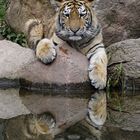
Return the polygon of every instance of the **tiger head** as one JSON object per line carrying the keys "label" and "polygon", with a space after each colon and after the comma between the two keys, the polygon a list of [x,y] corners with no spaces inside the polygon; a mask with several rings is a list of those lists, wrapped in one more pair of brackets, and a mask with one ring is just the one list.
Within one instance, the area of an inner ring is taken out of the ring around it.
{"label": "tiger head", "polygon": [[96,0],[59,0],[60,7],[59,8],[58,15],[56,21],[56,35],[62,39],[66,41],[77,41],[85,39],[88,40],[94,37],[97,31],[98,26],[98,22],[96,16],[93,6],[94,6],[94,1]]}

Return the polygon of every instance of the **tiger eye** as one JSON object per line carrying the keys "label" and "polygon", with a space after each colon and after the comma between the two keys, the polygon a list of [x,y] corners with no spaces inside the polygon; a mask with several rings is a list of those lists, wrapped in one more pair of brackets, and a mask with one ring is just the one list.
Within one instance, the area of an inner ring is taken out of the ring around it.
{"label": "tiger eye", "polygon": [[65,6],[65,8],[63,10],[63,15],[67,17],[69,17],[71,9],[67,6]]}
{"label": "tiger eye", "polygon": [[86,9],[83,5],[78,9],[80,16],[85,16],[87,13]]}

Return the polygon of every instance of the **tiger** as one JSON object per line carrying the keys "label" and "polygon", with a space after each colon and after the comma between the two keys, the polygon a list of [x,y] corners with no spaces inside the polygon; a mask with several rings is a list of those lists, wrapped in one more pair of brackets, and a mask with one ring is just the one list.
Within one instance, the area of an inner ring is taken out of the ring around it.
{"label": "tiger", "polygon": [[92,86],[100,90],[105,88],[106,87],[107,75],[107,62],[108,62],[106,53],[105,48],[103,43],[102,30],[101,26],[98,21],[97,18],[94,6],[95,6],[95,0],[51,0],[52,5],[54,6],[56,10],[56,14],[50,19],[49,20],[48,30],[49,30],[46,38],[44,38],[44,27],[42,22],[38,19],[30,19],[26,22],[25,27],[26,32],[28,38],[29,46],[35,50],[36,56],[39,60],[45,64],[49,64],[53,62],[56,58],[57,54],[56,50],[57,46],[65,42],[66,43],[71,47],[75,48],[77,50],[86,56],[88,60],[89,64],[88,68],[87,69],[90,81]]}

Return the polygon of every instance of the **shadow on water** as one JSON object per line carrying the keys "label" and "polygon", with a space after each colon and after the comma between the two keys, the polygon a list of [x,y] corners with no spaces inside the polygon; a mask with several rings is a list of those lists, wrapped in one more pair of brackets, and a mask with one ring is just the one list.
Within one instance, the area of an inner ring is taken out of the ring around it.
{"label": "shadow on water", "polygon": [[[106,93],[103,91],[97,91],[92,93],[84,94],[84,91],[80,94],[68,93],[64,93],[63,94],[61,90],[60,93],[54,94],[45,91],[39,92],[32,91],[20,89],[9,89],[5,90],[0,90],[0,106],[4,109],[0,109],[0,118],[2,118],[0,121],[0,140],[122,140],[129,140],[133,139],[138,140],[140,133],[138,132],[130,132],[129,129],[127,131],[120,128],[108,125],[109,123],[113,124],[118,125],[118,122],[110,115],[118,116],[112,111],[117,111],[122,113],[129,114],[127,108],[123,107],[123,101],[117,102],[114,97],[116,93],[112,93],[113,97],[109,97],[108,102],[106,102]],[[135,108],[135,111],[138,111],[135,117],[139,117],[139,108]],[[121,102],[122,104],[122,111],[118,105]],[[105,123],[107,115],[107,111],[108,115],[107,123]],[[130,104],[129,107],[132,111],[133,109]],[[122,119],[120,122],[125,118],[121,117]],[[108,106],[108,111],[107,110],[106,106]]]}

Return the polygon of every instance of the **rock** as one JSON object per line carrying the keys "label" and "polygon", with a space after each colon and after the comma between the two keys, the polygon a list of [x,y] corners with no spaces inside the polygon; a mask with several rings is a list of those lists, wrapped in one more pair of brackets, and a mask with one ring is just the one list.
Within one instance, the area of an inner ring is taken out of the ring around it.
{"label": "rock", "polygon": [[[72,139],[78,139],[97,140],[97,137],[101,137],[101,140],[115,139],[117,138],[121,139],[125,137],[129,140],[139,140],[140,130],[140,95],[130,95],[126,97],[123,96],[119,102],[118,97],[117,100],[118,102],[115,102],[117,97],[109,99],[108,104],[108,119],[103,127],[101,131],[96,129],[91,125],[84,120],[87,113],[86,111],[87,107],[87,103],[89,100],[90,96],[77,95],[67,94],[64,95],[60,93],[59,95],[55,96],[51,94],[40,93],[30,92],[32,91],[10,89],[8,90],[0,90],[0,117],[7,120],[0,120],[0,137],[4,138],[1,134],[6,134],[4,136],[8,136],[9,140],[19,140],[20,136],[22,140],[26,140],[27,138],[24,133],[25,128],[24,125],[26,117],[32,116],[29,113],[37,114],[49,111],[55,116],[57,126],[60,128],[64,129],[64,133],[62,133],[56,136],[56,139],[65,139],[63,140]],[[38,140],[44,140],[48,137],[45,135],[41,135],[35,138]],[[63,125],[68,125],[68,121],[70,123],[69,128],[65,130]],[[114,92],[110,94],[115,94]]]}
{"label": "rock", "polygon": [[54,9],[55,8],[51,6],[50,0],[40,0],[42,1],[34,0],[27,1],[25,0],[10,0],[7,5],[8,7],[7,12],[6,19],[8,23],[15,31],[20,32],[24,32],[25,23],[30,19],[35,19],[33,18],[41,19],[45,25],[46,26],[48,25],[49,21],[55,13]]}
{"label": "rock", "polygon": [[108,119],[102,131],[103,135],[101,136],[105,139],[103,140],[108,140],[109,138],[115,140],[121,139],[126,138],[124,139],[130,140],[134,139],[135,140],[139,140],[140,132],[140,96],[138,95],[135,96],[131,94],[132,95],[130,95],[126,97],[118,97],[122,100],[117,99],[118,101],[119,102],[115,104],[115,98],[109,99],[110,101],[108,105]]}
{"label": "rock", "polygon": [[[87,107],[88,97],[79,95],[79,96],[70,94],[66,94],[64,95],[60,93],[59,95],[55,96],[48,93],[44,94],[45,93],[39,93],[37,94],[33,92],[24,90],[12,89],[6,90],[0,90],[0,108],[2,108],[0,111],[0,118],[7,119],[3,124],[4,128],[2,127],[1,129],[1,122],[0,125],[0,129],[4,130],[3,134],[5,134],[4,137],[8,140],[20,140],[18,139],[24,140],[28,139],[26,134],[25,136],[25,119],[32,116],[31,113],[35,115],[38,114],[46,112],[51,112],[55,118],[56,122],[56,125],[60,130],[59,134],[62,130],[62,132],[68,127],[72,125],[85,118],[85,117],[87,113]],[[32,140],[43,140],[48,139],[47,135],[35,135]]]}
{"label": "rock", "polygon": [[[4,122],[4,131],[5,129],[7,135],[5,136],[9,136],[9,140],[14,140],[19,139],[20,136],[25,135],[23,132],[24,132],[25,126],[24,127],[25,120],[29,117],[33,120],[37,114],[41,114],[46,112],[50,112],[53,115],[56,122],[55,131],[54,129],[54,134],[58,134],[62,132],[69,127],[82,120],[86,118],[87,112],[87,108],[90,97],[91,99],[91,94],[87,96],[86,94],[81,95],[81,94],[77,95],[77,94],[66,93],[64,94],[60,89],[60,93],[56,95],[47,92],[41,93],[43,92],[35,92],[26,90],[18,89],[8,89],[6,90],[0,90],[0,119],[6,119],[6,122]],[[101,90],[100,95],[98,91],[94,94],[98,95],[97,103],[100,98],[99,96],[105,97],[107,96],[101,96],[106,94],[102,91]],[[79,136],[73,134],[69,136],[69,139],[73,137],[77,138]],[[0,125],[1,127],[1,123],[0,121]],[[14,137],[17,136],[16,138]]]}
{"label": "rock", "polygon": [[98,18],[103,28],[103,32],[104,42],[107,47],[113,43],[128,39],[133,38],[140,38],[140,1],[138,0],[100,0],[97,4],[96,8],[98,13]]}
{"label": "rock", "polygon": [[[68,126],[69,125],[71,125],[67,122],[69,122],[72,124],[73,122],[77,122],[85,118],[87,112],[87,108],[88,100],[89,99],[91,95],[78,94],[74,94],[68,93],[69,94],[63,93],[64,92],[59,90],[59,94],[55,95],[49,91],[48,93],[47,91],[43,93],[39,92],[33,92],[25,90],[20,90],[20,98],[22,101],[22,102],[31,113],[36,114],[40,114],[44,112],[50,112],[54,115],[57,125],[57,126],[61,127],[61,125],[65,125],[66,121]],[[87,94],[86,92],[85,94]]]}
{"label": "rock", "polygon": [[[0,77],[1,81],[0,83],[1,87],[5,86],[7,85],[8,87],[9,82],[6,83],[7,79],[15,79],[15,84],[17,79],[17,84],[23,86],[27,86],[30,88],[41,88],[41,86],[48,88],[53,89],[54,86],[65,90],[67,85],[71,85],[72,88],[77,89],[78,89],[80,85],[80,90],[84,88],[91,88],[90,84],[87,82],[89,81],[87,72],[88,62],[86,56],[83,55],[74,49],[63,43],[63,47],[61,46],[60,45],[57,49],[57,54],[58,54],[56,59],[52,64],[48,65],[43,64],[37,60],[34,53],[35,52],[30,49],[26,48],[23,48],[16,44],[9,41],[3,40],[4,41],[0,41],[0,66],[1,64],[0,73]],[[85,85],[86,86],[81,86],[81,85]]]}
{"label": "rock", "polygon": [[[124,40],[130,38],[139,38],[140,36],[140,1],[138,0],[109,0],[100,0],[97,4],[96,6],[98,18],[101,23],[103,28],[104,42],[107,47],[113,43]],[[8,4],[7,17],[7,21],[10,26],[17,31],[24,32],[24,26],[26,21],[30,18],[38,18],[42,20],[45,25],[45,31],[47,35],[47,27],[49,19],[53,16],[55,12],[49,0],[40,0],[42,1],[35,0],[31,0],[27,2],[26,0],[11,0]]]}
{"label": "rock", "polygon": [[27,114],[31,113],[30,112],[24,105],[21,101],[20,97],[19,96],[19,90],[13,89],[9,89],[11,90],[0,90],[0,118],[3,119],[7,119],[21,115]]}
{"label": "rock", "polygon": [[[132,95],[125,97],[118,97],[122,99],[121,100],[120,103],[117,97],[117,103],[119,103],[114,105],[114,104],[116,100],[116,97],[108,100],[108,118],[106,122],[101,130],[98,130],[94,128],[90,125],[83,121],[80,122],[66,130],[64,133],[57,136],[59,138],[64,138],[64,140],[66,140],[65,138],[70,135],[74,134],[79,136],[82,138],[80,139],[89,140],[97,140],[98,137],[101,140],[120,140],[124,139],[131,140],[139,140],[140,132],[140,97],[139,95],[135,96],[131,94]],[[110,94],[114,94],[116,93],[112,93]]]}
{"label": "rock", "polygon": [[[45,90],[53,90],[54,93],[59,91],[54,89],[60,89],[66,92],[83,93],[87,92],[91,92],[94,88],[90,85],[87,72],[88,62],[86,57],[74,49],[65,44],[57,48],[57,52],[58,54],[56,60],[52,64],[48,65],[43,64],[37,60],[34,53],[35,52],[28,48],[23,48],[16,44],[6,40],[2,40],[0,43],[0,66],[1,64],[0,73],[0,87],[17,87],[21,86],[29,89],[36,90],[44,89]],[[113,44],[107,48],[107,52],[109,60],[108,67],[108,76],[109,80],[111,79],[112,84],[117,83],[122,85],[120,86],[126,87],[129,89],[140,89],[140,60],[139,56],[140,52],[140,39],[132,39],[124,41]]]}
{"label": "rock", "polygon": [[3,137],[4,129],[4,121],[0,119],[0,140],[4,140],[4,135]]}
{"label": "rock", "polygon": [[108,70],[108,77],[113,79],[111,80],[115,82],[115,77],[117,80],[117,78],[121,80],[122,81],[118,81],[123,84],[120,86],[124,86],[129,89],[140,89],[140,53],[140,39],[129,39],[131,40],[127,40],[110,45],[107,49],[108,59],[109,57]]}
{"label": "rock", "polygon": [[2,35],[0,35],[0,40],[3,40],[4,39]]}

